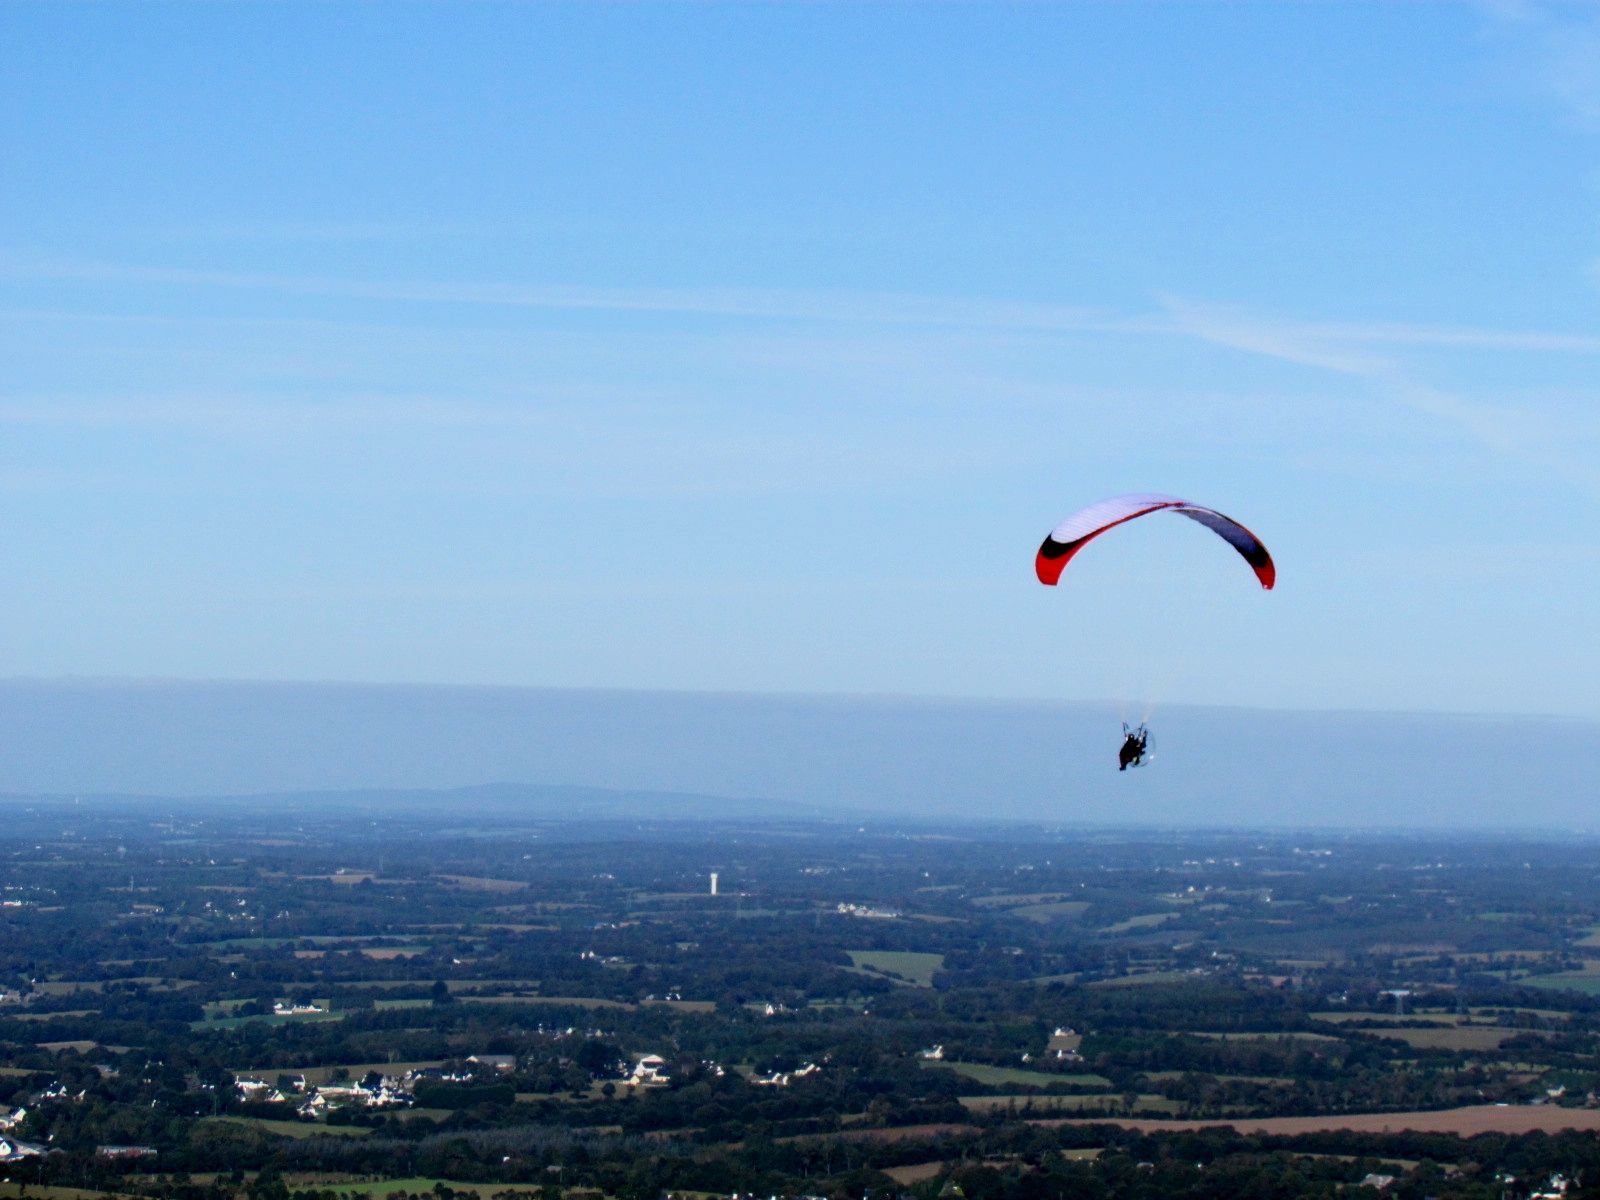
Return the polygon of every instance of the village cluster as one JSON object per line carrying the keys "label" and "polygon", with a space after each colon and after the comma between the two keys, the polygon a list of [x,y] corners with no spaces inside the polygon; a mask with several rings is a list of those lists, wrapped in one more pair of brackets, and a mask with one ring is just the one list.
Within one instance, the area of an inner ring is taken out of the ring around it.
{"label": "village cluster", "polygon": [[497,1073],[509,1073],[516,1068],[515,1056],[485,1054],[468,1056],[468,1068],[426,1067],[408,1069],[396,1075],[373,1071],[354,1081],[347,1080],[310,1084],[302,1073],[283,1074],[274,1084],[257,1077],[243,1076],[235,1080],[234,1087],[242,1100],[269,1103],[293,1104],[298,1114],[304,1117],[322,1117],[332,1110],[347,1106],[375,1109],[411,1107],[415,1103],[414,1089],[421,1083],[468,1083],[476,1077],[470,1066],[486,1067]]}

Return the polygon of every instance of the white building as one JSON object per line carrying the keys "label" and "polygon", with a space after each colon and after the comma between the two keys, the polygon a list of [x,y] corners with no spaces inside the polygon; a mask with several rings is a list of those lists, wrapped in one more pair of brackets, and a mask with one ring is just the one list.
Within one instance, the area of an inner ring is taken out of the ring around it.
{"label": "white building", "polygon": [[[413,1094],[403,1089],[400,1081],[386,1074],[369,1083],[345,1084],[327,1084],[318,1086],[296,1110],[303,1116],[321,1116],[331,1109],[348,1106],[372,1108],[409,1107],[414,1101]],[[276,1091],[273,1096],[288,1099]]]}
{"label": "white building", "polygon": [[630,1086],[663,1086],[670,1082],[670,1076],[665,1073],[665,1060],[659,1055],[650,1054],[640,1058],[625,1081]]}
{"label": "white building", "polygon": [[41,1155],[43,1151],[41,1147],[9,1138],[0,1137],[0,1162],[14,1162],[23,1159]]}
{"label": "white building", "polygon": [[326,1013],[329,1009],[314,1002],[306,1004],[279,1001],[274,1004],[273,1011],[274,1015],[283,1016],[296,1016],[320,1014]]}
{"label": "white building", "polygon": [[901,914],[895,910],[877,908],[869,905],[841,902],[837,906],[837,913],[865,919],[898,919]]}
{"label": "white building", "polygon": [[806,1078],[820,1072],[821,1068],[813,1063],[806,1063],[792,1072],[775,1072],[766,1076],[753,1076],[750,1081],[754,1086],[787,1087],[795,1080]]}

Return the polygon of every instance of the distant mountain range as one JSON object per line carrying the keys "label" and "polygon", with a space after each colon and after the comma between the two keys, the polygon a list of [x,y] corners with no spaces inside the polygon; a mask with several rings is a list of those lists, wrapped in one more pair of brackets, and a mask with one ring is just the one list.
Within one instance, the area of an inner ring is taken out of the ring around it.
{"label": "distant mountain range", "polygon": [[472,687],[225,682],[0,680],[0,793],[218,797],[317,794],[368,804],[436,804],[452,788],[459,803],[613,816],[804,817],[1020,820],[1076,825],[1600,828],[1600,724],[1586,720],[1174,707],[1153,720],[1155,761],[1143,771],[1116,772],[1119,715],[1114,706],[883,697],[757,695]]}

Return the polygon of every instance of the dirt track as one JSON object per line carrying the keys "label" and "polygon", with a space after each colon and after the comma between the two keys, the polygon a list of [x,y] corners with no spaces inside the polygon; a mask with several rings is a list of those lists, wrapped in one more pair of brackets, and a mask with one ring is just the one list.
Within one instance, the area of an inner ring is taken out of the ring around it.
{"label": "dirt track", "polygon": [[1285,1135],[1330,1131],[1383,1132],[1409,1131],[1458,1134],[1464,1137],[1487,1132],[1518,1134],[1536,1131],[1553,1132],[1561,1130],[1600,1131],[1600,1109],[1574,1109],[1548,1105],[1532,1106],[1481,1105],[1445,1110],[1409,1112],[1228,1120],[1130,1119],[1084,1118],[1040,1119],[1029,1123],[1049,1127],[1076,1125],[1107,1124],[1149,1132],[1176,1131],[1226,1126],[1242,1133]]}

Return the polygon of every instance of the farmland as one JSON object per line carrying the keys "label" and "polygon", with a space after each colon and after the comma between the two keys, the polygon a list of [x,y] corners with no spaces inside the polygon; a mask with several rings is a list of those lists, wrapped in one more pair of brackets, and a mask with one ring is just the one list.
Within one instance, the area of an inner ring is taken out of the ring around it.
{"label": "farmland", "polygon": [[1111,837],[990,829],[949,855],[950,838],[830,828],[507,821],[503,836],[486,837],[496,814],[476,813],[472,836],[441,836],[430,812],[395,810],[380,827],[323,806],[219,813],[167,804],[156,814],[125,806],[84,812],[22,806],[0,841],[0,1102],[27,1110],[13,1136],[51,1150],[4,1168],[30,1195],[75,1200],[285,1200],[353,1195],[515,1192],[542,1200],[655,1200],[659,1193],[878,1196],[897,1186],[924,1200],[980,1169],[1022,1182],[1046,1171],[1090,1193],[1143,1161],[1242,1162],[1268,1139],[1295,1167],[1349,1185],[1369,1161],[1425,1179],[1432,1163],[1470,1164],[1483,1135],[1515,1140],[1518,1159],[1578,1170],[1600,1124],[1600,1001],[1575,984],[1600,978],[1600,886],[1586,891],[1586,843],[1543,844],[1537,857],[1566,869],[1532,877],[1490,843],[1345,838],[1312,849],[1290,836]]}
{"label": "farmland", "polygon": [[989,1086],[1027,1086],[1038,1087],[1071,1086],[1091,1088],[1110,1088],[1112,1082],[1105,1077],[1091,1074],[1048,1073],[1030,1070],[951,1061],[935,1063],[924,1062],[926,1068],[950,1070]]}
{"label": "farmland", "polygon": [[852,950],[848,952],[854,966],[860,969],[902,979],[922,987],[931,986],[935,974],[943,964],[944,955],[937,953],[921,953],[913,951],[878,950]]}

